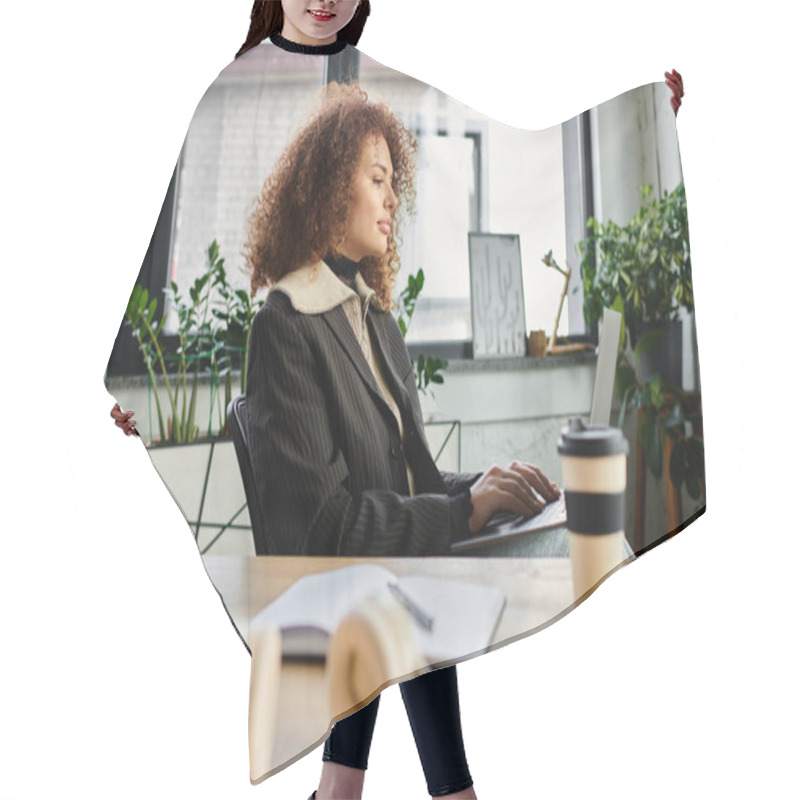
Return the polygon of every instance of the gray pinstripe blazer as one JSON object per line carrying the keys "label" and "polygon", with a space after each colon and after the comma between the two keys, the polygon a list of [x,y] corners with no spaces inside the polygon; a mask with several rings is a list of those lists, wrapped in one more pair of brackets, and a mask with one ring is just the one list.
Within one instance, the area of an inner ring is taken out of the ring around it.
{"label": "gray pinstripe blazer", "polygon": [[[397,422],[383,396],[341,304],[317,314],[299,310],[290,295],[273,289],[254,321],[251,332],[246,393],[252,465],[270,541],[276,554],[336,555],[432,555],[449,553],[450,541],[468,537],[469,504],[463,493],[479,476],[439,473],[426,442],[414,373],[402,335],[392,315],[372,306],[367,316],[370,335],[381,360],[383,375],[402,416],[405,442],[401,442]],[[414,476],[415,496],[409,497],[406,460]]]}

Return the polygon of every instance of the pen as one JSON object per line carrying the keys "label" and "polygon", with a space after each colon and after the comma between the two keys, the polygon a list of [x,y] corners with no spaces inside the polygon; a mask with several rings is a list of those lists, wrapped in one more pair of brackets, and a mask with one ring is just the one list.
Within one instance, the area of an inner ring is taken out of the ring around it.
{"label": "pen", "polygon": [[388,587],[397,600],[401,603],[421,626],[427,631],[431,631],[433,626],[433,618],[425,613],[400,587],[397,583],[389,582]]}

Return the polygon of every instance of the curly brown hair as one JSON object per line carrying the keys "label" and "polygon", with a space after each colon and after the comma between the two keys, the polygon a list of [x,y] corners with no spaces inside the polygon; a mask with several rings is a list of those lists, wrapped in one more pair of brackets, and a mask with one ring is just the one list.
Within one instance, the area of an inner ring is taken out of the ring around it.
{"label": "curly brown hair", "polygon": [[398,230],[403,219],[414,212],[415,194],[414,182],[417,146],[416,140],[384,102],[370,102],[365,91],[355,84],[341,86],[333,82],[324,89],[321,104],[287,146],[254,202],[245,245],[245,265],[250,273],[252,294],[262,287],[271,286],[286,274],[306,264],[314,263],[329,255],[338,242],[343,241],[350,226],[354,202],[353,183],[365,141],[382,135],[388,146],[393,166],[392,187],[397,199],[387,251],[383,257],[367,257],[360,262],[363,279],[376,293],[382,308],[387,311],[393,306],[392,291],[395,276],[399,268]]}

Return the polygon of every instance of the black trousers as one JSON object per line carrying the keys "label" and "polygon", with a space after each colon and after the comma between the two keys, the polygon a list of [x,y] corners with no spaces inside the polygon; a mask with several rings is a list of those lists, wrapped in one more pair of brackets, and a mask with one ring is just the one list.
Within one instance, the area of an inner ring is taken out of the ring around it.
{"label": "black trousers", "polygon": [[[466,759],[461,729],[456,670],[452,667],[436,670],[400,684],[400,688],[426,779],[429,794],[435,797],[463,790],[473,785]],[[323,760],[363,770],[367,768],[368,757],[380,700],[380,694],[370,704],[335,724],[324,747]]]}

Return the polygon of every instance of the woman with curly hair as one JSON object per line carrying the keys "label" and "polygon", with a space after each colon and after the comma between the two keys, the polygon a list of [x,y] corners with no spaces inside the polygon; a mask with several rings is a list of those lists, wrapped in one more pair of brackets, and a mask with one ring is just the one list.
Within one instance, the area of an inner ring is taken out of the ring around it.
{"label": "woman with curly hair", "polygon": [[[367,102],[366,94],[359,87],[328,84],[323,106],[286,148],[265,184],[250,220],[246,252],[253,294],[262,287],[270,287],[301,266],[318,262],[325,257],[362,248],[359,269],[368,285],[376,291],[380,307],[387,312],[392,306],[391,292],[395,273],[399,267],[395,232],[404,215],[413,211],[416,140],[386,106]],[[371,162],[364,166],[367,183],[376,187],[375,196],[382,207],[384,194],[390,194],[384,221],[386,230],[351,230],[354,216],[357,225],[362,221],[354,207],[360,184],[351,181],[365,159]],[[360,235],[371,241],[344,242]],[[370,153],[364,152],[368,139],[372,149]]]}
{"label": "woman with curly hair", "polygon": [[[359,87],[331,84],[318,110],[293,138],[266,181],[251,216],[246,251],[253,292],[266,285],[271,290],[251,329],[246,396],[251,458],[262,511],[269,531],[269,551],[278,554],[362,556],[447,555],[452,542],[476,533],[497,509],[531,516],[558,496],[558,490],[535,466],[516,463],[507,468],[494,467],[483,474],[459,475],[439,472],[428,449],[412,366],[398,325],[391,314],[393,281],[398,268],[398,222],[413,209],[416,141],[385,104],[371,102]],[[461,736],[455,667],[435,671],[401,685],[431,796],[474,797]],[[325,747],[323,772],[317,799],[360,796],[379,699],[335,725]]]}

